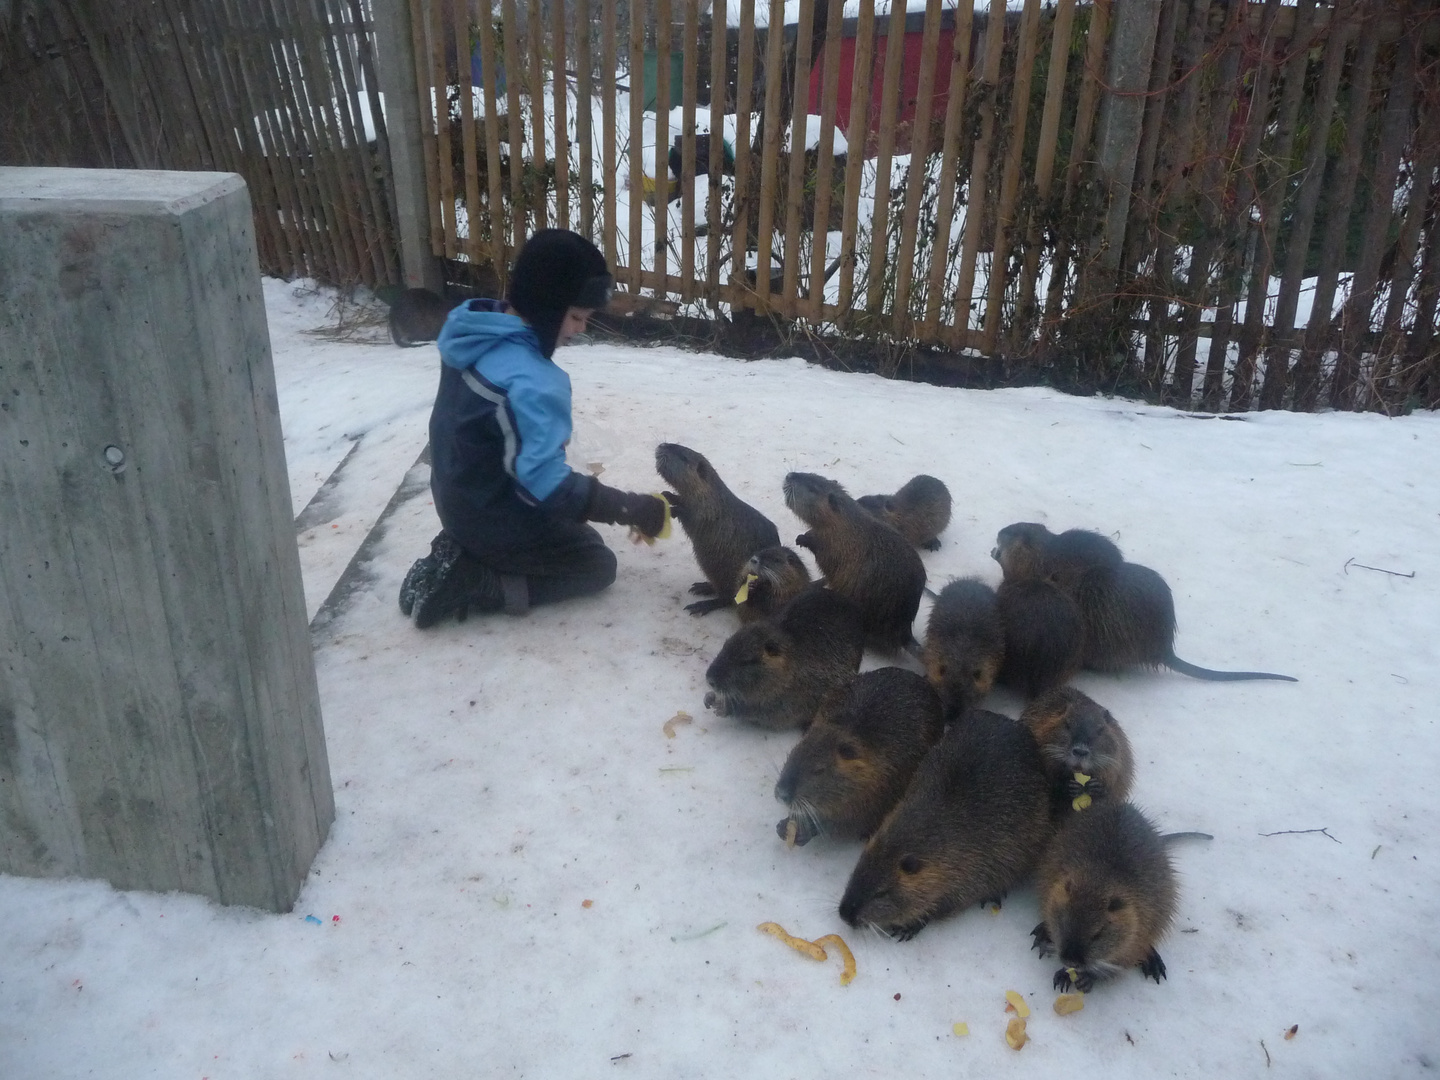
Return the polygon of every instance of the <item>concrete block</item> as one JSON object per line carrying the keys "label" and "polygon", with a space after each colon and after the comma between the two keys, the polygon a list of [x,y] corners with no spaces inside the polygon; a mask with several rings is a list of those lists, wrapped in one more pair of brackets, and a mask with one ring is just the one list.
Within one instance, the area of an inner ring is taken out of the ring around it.
{"label": "concrete block", "polygon": [[248,192],[240,176],[219,173],[0,168],[0,871],[24,875],[101,877],[121,888],[187,891],[276,911],[289,911],[333,819],[334,807],[300,573]]}

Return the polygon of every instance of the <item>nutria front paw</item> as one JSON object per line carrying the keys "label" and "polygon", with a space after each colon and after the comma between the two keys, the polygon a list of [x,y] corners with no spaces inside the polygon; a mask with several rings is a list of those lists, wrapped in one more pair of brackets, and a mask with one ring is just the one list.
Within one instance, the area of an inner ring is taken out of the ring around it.
{"label": "nutria front paw", "polygon": [[703,700],[704,707],[715,712],[721,716],[731,715],[731,709],[727,698],[722,694],[715,691],[708,691]]}
{"label": "nutria front paw", "polygon": [[914,938],[928,923],[928,918],[923,917],[915,921],[889,928],[893,937],[900,941],[908,941]]}
{"label": "nutria front paw", "polygon": [[938,538],[934,538],[922,545],[923,549],[929,551],[938,551],[942,545]]}
{"label": "nutria front paw", "polygon": [[702,616],[712,611],[734,606],[734,602],[731,598],[711,597],[685,606],[685,610],[689,613],[696,616]]}
{"label": "nutria front paw", "polygon": [[795,543],[797,546],[807,548],[813,550],[813,541],[810,533],[806,532],[797,536]]}
{"label": "nutria front paw", "polygon": [[1146,958],[1139,966],[1144,976],[1153,979],[1158,984],[1167,977],[1165,964],[1156,950],[1152,948]]}
{"label": "nutria front paw", "polygon": [[1092,777],[1083,784],[1072,776],[1067,782],[1067,790],[1070,797],[1075,798],[1088,794],[1094,799],[1098,799],[1104,797],[1106,793],[1105,783],[1097,777]]}
{"label": "nutria front paw", "polygon": [[1039,951],[1042,958],[1053,954],[1054,950],[1053,941],[1043,920],[1030,933],[1033,939],[1031,948]]}
{"label": "nutria front paw", "polygon": [[795,827],[794,844],[801,847],[816,835],[809,824],[797,818],[788,817],[779,821],[776,827],[777,835],[784,840],[789,840],[789,830],[792,825]]}
{"label": "nutria front paw", "polygon": [[662,497],[669,503],[672,519],[678,521],[683,521],[684,508],[680,497],[675,493],[668,491],[662,491]]}
{"label": "nutria front paw", "polygon": [[713,584],[707,580],[692,583],[688,590],[691,595],[702,596],[713,596],[717,595],[717,590]]}

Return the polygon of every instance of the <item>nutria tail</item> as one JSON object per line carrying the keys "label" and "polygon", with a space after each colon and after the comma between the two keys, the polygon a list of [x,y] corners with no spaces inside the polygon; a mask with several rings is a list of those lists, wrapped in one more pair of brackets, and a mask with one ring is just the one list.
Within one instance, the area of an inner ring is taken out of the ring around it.
{"label": "nutria tail", "polygon": [[1161,661],[1165,666],[1179,673],[1195,678],[1210,681],[1229,681],[1270,680],[1298,682],[1295,677],[1274,673],[1247,671],[1219,671],[1197,666],[1180,659],[1171,652]]}

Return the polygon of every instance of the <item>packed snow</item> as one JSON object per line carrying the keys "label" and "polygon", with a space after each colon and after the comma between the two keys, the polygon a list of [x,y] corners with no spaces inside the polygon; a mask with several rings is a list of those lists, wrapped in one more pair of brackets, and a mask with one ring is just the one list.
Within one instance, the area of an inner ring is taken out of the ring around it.
{"label": "packed snow", "polygon": [[[729,485],[792,537],[803,527],[783,505],[780,480],[793,468],[831,475],[857,494],[890,490],[921,471],[948,483],[957,507],[940,551],[923,555],[934,587],[966,573],[999,580],[989,553],[997,529],[1017,519],[1100,529],[1171,583],[1181,619],[1176,651],[1197,664],[1289,672],[1299,683],[1204,684],[1166,671],[1081,676],[1076,684],[1114,712],[1136,748],[1135,800],[1166,830],[1206,830],[1215,840],[1174,850],[1183,888],[1176,928],[1160,945],[1170,976],[1158,986],[1132,971],[1090,993],[1078,1015],[1052,1012],[1054,966],[1028,949],[1038,904],[1032,888],[1013,891],[998,914],[969,909],[899,943],[844,926],[835,910],[859,845],[823,839],[789,851],[774,830],[783,812],[771,790],[795,735],[754,730],[704,711],[705,668],[737,622],[727,611],[696,619],[682,610],[698,571],[682,533],[649,548],[602,526],[620,561],[617,582],[597,598],[417,632],[396,609],[398,583],[439,527],[418,464],[438,363],[434,350],[333,342],[306,333],[331,317],[328,295],[271,280],[265,289],[296,512],[309,611],[317,611],[368,534],[370,559],[312,634],[338,815],[292,913],[225,908],[195,896],[117,891],[101,881],[0,878],[0,1077],[28,1080],[83,1077],[672,1077],[969,1076],[1396,1077],[1440,1066],[1437,822],[1440,424],[1436,416],[1254,414],[1211,420],[1117,399],[1068,397],[1046,389],[968,392],[830,371],[793,359],[744,362],[671,349],[593,343],[556,354],[574,381],[577,462],[602,461],[607,484],[655,491],[654,445],[676,440],[705,453]],[[769,919],[806,938],[840,932],[859,962],[853,984],[755,928]],[[1030,1043],[1017,1053],[1005,1044],[1007,989],[1028,1001]],[[988,705],[1015,716],[1021,702],[997,692]],[[380,519],[408,474],[411,494]],[[913,660],[867,654],[866,668]],[[695,722],[662,730],[682,710]]]}

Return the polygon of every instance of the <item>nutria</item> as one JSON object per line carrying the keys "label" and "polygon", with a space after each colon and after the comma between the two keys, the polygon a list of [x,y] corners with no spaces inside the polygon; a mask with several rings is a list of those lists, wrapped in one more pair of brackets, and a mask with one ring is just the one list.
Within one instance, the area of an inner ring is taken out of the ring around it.
{"label": "nutria", "polygon": [[705,707],[774,730],[807,726],[827,694],[853,679],[862,659],[864,636],[860,614],[851,601],[818,584],[812,584],[772,618],[747,623],[727,640],[705,674],[711,689],[704,698]]}
{"label": "nutria", "polygon": [[872,495],[860,497],[855,500],[865,510],[894,527],[914,546],[933,551],[941,546],[938,536],[948,526],[951,516],[952,500],[946,484],[934,477],[922,474],[914,477],[892,495]]}
{"label": "nutria", "polygon": [[412,288],[401,292],[390,306],[388,320],[390,334],[395,345],[402,347],[413,347],[436,341],[453,305],[432,291],[424,288]]}
{"label": "nutria", "polygon": [[922,758],[944,731],[939,699],[924,677],[897,667],[885,667],[858,675],[844,690],[834,692],[821,706],[802,740],[791,751],[774,790],[776,798],[787,805],[790,815],[777,824],[777,833],[786,838],[790,826],[795,825],[794,842],[802,844],[821,832],[841,838],[863,839],[871,834],[903,794]]}
{"label": "nutria", "polygon": [[1077,689],[1062,686],[1046,692],[1029,704],[1020,717],[1020,722],[1029,728],[1039,745],[1051,783],[1052,808],[1059,820],[1076,811],[1105,802],[1122,802],[1127,798],[1133,777],[1133,757],[1128,738],[1110,712]]}
{"label": "nutria", "polygon": [[656,448],[656,470],[675,493],[665,493],[672,504],[672,513],[691,541],[697,561],[707,580],[691,587],[692,594],[710,597],[687,606],[686,610],[697,616],[734,604],[738,575],[751,556],[762,549],[780,545],[776,526],[760,512],[738,498],[724,484],[704,455],[678,444],[662,443]]}
{"label": "nutria", "polygon": [[1163,838],[1139,810],[1125,802],[1111,802],[1071,816],[1047,850],[1037,874],[1042,920],[1031,933],[1042,958],[1058,953],[1063,966],[1053,977],[1055,989],[1088,992],[1094,984],[1136,966],[1158,984],[1166,975],[1166,966],[1154,946],[1171,924],[1177,903],[1177,884]]}
{"label": "nutria", "polygon": [[929,613],[926,635],[921,657],[928,679],[939,694],[947,721],[955,719],[990,692],[1004,662],[1005,638],[994,589],[975,578],[962,578],[948,584],[942,589]]}
{"label": "nutria", "polygon": [[921,763],[905,795],[868,841],[850,878],[839,907],[840,916],[851,926],[867,925],[902,940],[910,939],[933,919],[983,901],[1000,898],[1031,871],[1052,833],[1047,783],[1037,744],[1028,730],[1011,718],[974,708],[950,728]]}
{"label": "nutria", "polygon": [[740,572],[735,591],[735,600],[737,611],[742,622],[771,616],[803,590],[810,582],[809,569],[792,548],[777,545],[763,549],[752,555]]}
{"label": "nutria", "polygon": [[829,587],[851,599],[863,613],[868,645],[881,650],[895,650],[913,643],[912,628],[926,580],[925,568],[914,548],[893,528],[862,510],[838,483],[815,474],[791,472],[784,481],[785,504],[811,527],[795,541],[812,551]]}
{"label": "nutria", "polygon": [[1043,580],[1005,580],[996,592],[996,605],[1004,635],[1004,654],[997,681],[1017,690],[1028,698],[1065,683],[1081,669],[1084,645],[1084,626],[1080,610],[1075,601],[1055,586]]}
{"label": "nutria", "polygon": [[1076,529],[1054,536],[1042,525],[1017,523],[1000,530],[992,556],[1002,565],[1006,580],[1042,580],[1050,582],[1076,601],[1083,621],[1082,666],[1096,670],[1116,672],[1132,666],[1168,667],[1182,674],[1211,681],[1268,680],[1297,681],[1291,676],[1255,671],[1218,671],[1194,665],[1176,657],[1173,647],[1176,624],[1173,596],[1163,577],[1150,568],[1124,561],[1117,547],[1101,534]]}

